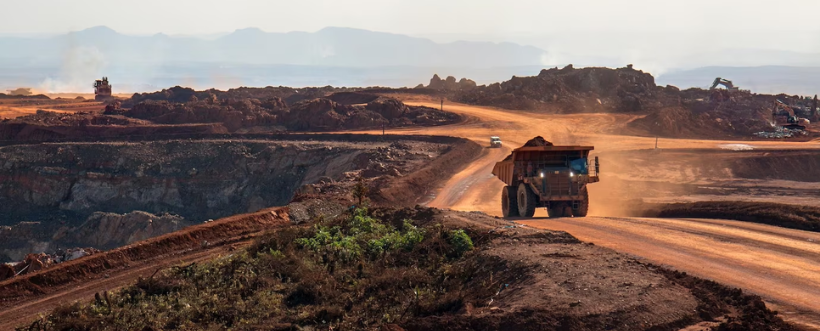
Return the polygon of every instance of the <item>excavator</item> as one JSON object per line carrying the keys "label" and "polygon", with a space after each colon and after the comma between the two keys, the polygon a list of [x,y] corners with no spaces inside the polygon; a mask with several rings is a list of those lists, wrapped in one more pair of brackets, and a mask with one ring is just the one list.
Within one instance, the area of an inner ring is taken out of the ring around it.
{"label": "excavator", "polygon": [[727,90],[732,91],[739,91],[739,88],[733,85],[732,81],[718,77],[713,81],[712,87],[711,85],[710,90],[714,90],[718,85],[723,85]]}
{"label": "excavator", "polygon": [[775,100],[773,111],[773,119],[776,124],[777,125],[787,129],[798,130],[804,130],[811,122],[807,119],[798,117],[795,113],[794,109],[783,102],[779,100]]}

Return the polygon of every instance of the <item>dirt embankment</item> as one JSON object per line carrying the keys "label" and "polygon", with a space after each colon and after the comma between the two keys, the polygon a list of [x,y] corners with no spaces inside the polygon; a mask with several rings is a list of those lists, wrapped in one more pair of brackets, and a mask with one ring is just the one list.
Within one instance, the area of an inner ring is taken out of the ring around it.
{"label": "dirt embankment", "polygon": [[606,162],[606,169],[602,173],[603,180],[591,188],[593,209],[597,216],[643,216],[644,203],[673,203],[703,201],[743,201],[770,202],[820,207],[820,174],[818,170],[820,151],[806,150],[757,150],[750,144],[727,144],[720,146],[727,149],[641,150],[614,152],[604,152],[598,155]]}
{"label": "dirt embankment", "polygon": [[701,218],[726,219],[773,225],[802,230],[820,232],[820,208],[816,207],[773,203],[733,201],[701,201],[701,202],[654,205],[646,205],[644,215],[648,217],[681,218]]}
{"label": "dirt embankment", "polygon": [[143,241],[127,246],[64,263],[50,269],[0,282],[0,308],[13,307],[16,303],[29,297],[38,297],[61,290],[65,285],[99,278],[103,273],[118,270],[124,272],[133,264],[147,260],[172,258],[173,253],[188,252],[206,248],[211,245],[224,245],[264,230],[290,225],[290,221],[286,208],[273,208],[250,214],[236,215],[205,224],[198,225],[179,231]]}
{"label": "dirt embankment", "polygon": [[[346,251],[331,255],[310,254],[310,246],[302,248],[293,241],[301,235],[311,235],[313,227],[275,232],[261,238],[243,254],[236,254],[214,261],[177,267],[144,279],[118,293],[105,293],[83,305],[65,306],[32,325],[41,327],[69,323],[95,328],[125,321],[117,316],[145,313],[144,318],[132,320],[139,325],[164,326],[186,324],[244,328],[238,321],[249,321],[252,328],[262,325],[275,325],[281,329],[325,325],[356,329],[372,326],[396,330],[679,330],[687,327],[726,330],[795,330],[766,307],[760,298],[715,283],[647,264],[604,248],[581,242],[565,232],[541,231],[516,225],[482,214],[417,208],[413,209],[375,209],[369,215],[399,230],[400,236],[417,235],[420,228],[423,237],[411,249],[395,248],[376,259],[363,254],[358,262],[340,259]],[[130,300],[163,302],[172,296],[194,303],[202,299],[201,292],[214,290],[200,285],[212,278],[196,276],[206,271],[222,283],[227,279],[244,285],[222,288],[223,296],[205,296],[211,304],[198,306],[202,309],[224,305],[236,307],[231,313],[196,319],[183,308],[161,313],[147,313],[165,309],[158,305],[132,305],[121,296],[128,293]],[[131,248],[149,252],[166,237],[166,244],[177,248],[195,244],[194,232],[174,240],[168,235]],[[58,283],[34,277],[27,282],[19,280],[12,299],[31,292],[34,284],[42,284],[41,291],[48,291]],[[453,229],[465,229],[472,239],[467,253],[455,254],[459,241],[454,241]],[[434,277],[438,269],[430,263],[446,263],[447,277]],[[331,286],[338,281],[357,278],[354,286]],[[80,280],[86,277],[78,266],[67,272]],[[272,214],[259,213],[235,219],[234,223]],[[349,227],[343,221],[327,219],[322,222]],[[298,262],[310,259],[318,268],[310,268]],[[229,224],[227,219],[214,222],[210,227]],[[67,280],[66,273],[50,275],[59,280]],[[93,258],[86,258],[75,262],[86,266]],[[275,216],[270,223],[283,224]],[[343,215],[342,220],[350,220],[351,215]],[[404,219],[416,227],[406,227]],[[364,289],[351,292],[351,287]]]}
{"label": "dirt embankment", "polygon": [[820,152],[806,151],[791,151],[786,150],[761,153],[756,153],[748,157],[732,159],[730,163],[732,171],[736,177],[754,179],[774,179],[807,182],[820,182]]}

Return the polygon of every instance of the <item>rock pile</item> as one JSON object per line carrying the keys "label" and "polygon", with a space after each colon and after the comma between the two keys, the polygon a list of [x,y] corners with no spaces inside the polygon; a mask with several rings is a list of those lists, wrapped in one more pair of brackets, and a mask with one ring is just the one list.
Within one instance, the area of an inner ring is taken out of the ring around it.
{"label": "rock pile", "polygon": [[52,254],[41,253],[37,254],[27,254],[23,260],[19,262],[6,263],[0,264],[0,281],[22,275],[31,273],[48,268],[54,265],[91,255],[101,252],[93,248],[70,248],[68,249],[58,249]]}
{"label": "rock pile", "polygon": [[304,91],[286,88],[266,88],[260,89],[242,88],[225,92],[215,90],[197,91],[185,88],[176,87],[151,94],[137,94],[123,103],[123,108],[106,108],[105,115],[118,115],[159,124],[219,123],[232,132],[260,127],[276,127],[285,130],[304,131],[356,129],[421,125],[434,125],[451,123],[459,119],[458,115],[442,112],[433,108],[408,106],[397,100],[364,93],[341,92],[324,97],[329,87]]}

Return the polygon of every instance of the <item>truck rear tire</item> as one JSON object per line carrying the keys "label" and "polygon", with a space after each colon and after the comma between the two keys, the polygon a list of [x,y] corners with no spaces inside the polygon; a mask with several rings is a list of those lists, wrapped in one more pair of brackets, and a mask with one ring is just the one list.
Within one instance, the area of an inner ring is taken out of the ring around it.
{"label": "truck rear tire", "polygon": [[502,190],[502,195],[501,199],[502,205],[502,211],[503,217],[508,218],[517,217],[519,216],[517,199],[517,195],[512,186],[505,186]]}
{"label": "truck rear tire", "polygon": [[518,212],[520,216],[529,218],[533,217],[537,204],[537,198],[533,191],[524,183],[520,183],[518,187],[517,194]]}
{"label": "truck rear tire", "polygon": [[585,187],[583,190],[582,196],[582,200],[579,201],[579,205],[577,209],[573,209],[572,211],[574,216],[577,217],[586,217],[588,213],[589,205],[589,199],[588,192]]}

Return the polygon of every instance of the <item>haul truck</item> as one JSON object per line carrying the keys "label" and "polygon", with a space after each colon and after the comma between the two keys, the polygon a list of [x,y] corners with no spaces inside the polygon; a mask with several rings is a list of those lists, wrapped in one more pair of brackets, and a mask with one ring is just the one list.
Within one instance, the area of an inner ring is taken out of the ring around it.
{"label": "haul truck", "polygon": [[539,137],[537,137],[514,151],[504,160],[496,163],[492,173],[507,185],[502,189],[501,203],[504,217],[533,217],[536,207],[543,207],[547,209],[550,217],[585,217],[588,211],[589,201],[587,185],[599,181],[599,164],[597,156],[590,162],[589,153],[595,148],[591,146],[555,146]]}

